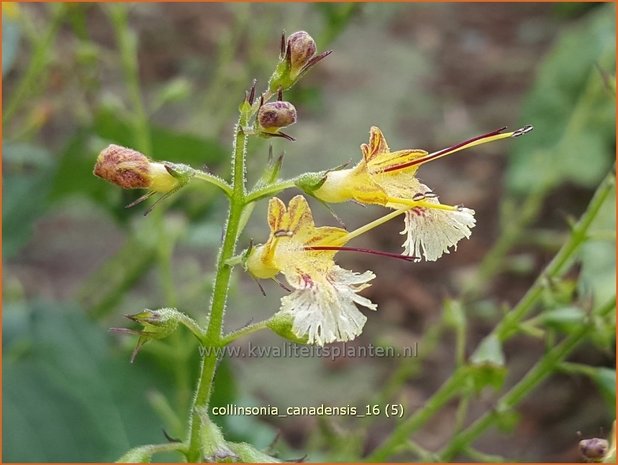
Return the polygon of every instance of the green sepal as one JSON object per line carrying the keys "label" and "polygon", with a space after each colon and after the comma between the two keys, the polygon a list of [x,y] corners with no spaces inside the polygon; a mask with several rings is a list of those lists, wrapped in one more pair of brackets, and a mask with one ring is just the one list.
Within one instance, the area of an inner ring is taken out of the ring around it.
{"label": "green sepal", "polygon": [[313,192],[318,189],[323,185],[326,180],[329,171],[322,171],[320,172],[316,172],[306,173],[297,177],[295,183],[297,187],[309,195],[313,195]]}
{"label": "green sepal", "polygon": [[298,79],[292,79],[290,74],[291,70],[291,66],[287,60],[284,58],[279,61],[270,79],[268,84],[270,92],[276,92],[280,89],[286,90],[292,87]]}
{"label": "green sepal", "polygon": [[293,317],[287,313],[276,313],[269,321],[268,319],[267,327],[275,333],[283,338],[295,343],[305,345],[308,341],[308,336],[300,337],[293,332]]}
{"label": "green sepal", "polygon": [[134,315],[126,315],[126,317],[142,325],[144,329],[140,334],[145,335],[152,339],[161,339],[167,337],[177,329],[181,314],[176,309],[170,308],[162,308],[164,309],[152,310],[147,309]]}
{"label": "green sepal", "polygon": [[225,440],[221,431],[208,417],[206,414],[202,413],[200,416],[202,422],[201,435],[201,447],[203,459],[208,462],[238,462],[239,457],[229,446]]}
{"label": "green sepal", "polygon": [[490,333],[480,344],[476,350],[471,356],[469,361],[475,389],[478,392],[487,386],[497,389],[501,387],[506,376],[505,360],[501,342],[496,335]]}
{"label": "green sepal", "polygon": [[245,443],[235,443],[229,442],[228,445],[231,450],[237,455],[242,463],[281,463],[282,461],[275,458],[258,450],[249,444]]}
{"label": "green sepal", "polygon": [[195,169],[188,165],[180,163],[175,163],[164,161],[163,163],[165,167],[169,174],[179,181],[180,184],[183,185],[187,184],[190,180],[196,173]]}

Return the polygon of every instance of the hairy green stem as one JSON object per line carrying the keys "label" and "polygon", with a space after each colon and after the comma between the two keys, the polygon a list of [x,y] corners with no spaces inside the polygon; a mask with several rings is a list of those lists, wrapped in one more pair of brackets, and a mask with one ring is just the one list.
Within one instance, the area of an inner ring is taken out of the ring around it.
{"label": "hairy green stem", "polygon": [[466,369],[460,368],[440,387],[426,403],[411,416],[398,426],[384,442],[370,454],[367,460],[373,462],[383,462],[409,440],[411,435],[420,428],[430,419],[450,400],[458,393],[468,374]]}
{"label": "hairy green stem", "polygon": [[[243,210],[245,203],[245,158],[247,137],[241,129],[244,123],[242,116],[236,127],[232,163],[233,161],[233,188],[227,220],[224,232],[224,240],[217,259],[216,274],[210,307],[210,317],[203,343],[208,347],[216,347],[220,345],[225,309],[227,300],[232,268],[226,263],[234,254]],[[202,460],[201,442],[202,421],[200,417],[206,413],[211,395],[217,363],[217,351],[205,352],[200,371],[198,385],[190,413],[191,417],[190,421],[187,458],[188,462],[197,462]]]}
{"label": "hairy green stem", "polygon": [[263,329],[267,328],[268,323],[273,319],[264,320],[257,323],[251,324],[244,327],[238,330],[229,333],[220,339],[220,346],[225,346],[229,344],[235,340],[239,338]]}
{"label": "hairy green stem", "polygon": [[246,202],[249,203],[254,202],[259,199],[270,195],[276,194],[286,189],[290,188],[295,187],[296,183],[296,179],[288,179],[290,180],[279,181],[269,185],[254,190],[247,195]]}
{"label": "hairy green stem", "polygon": [[233,188],[226,181],[222,179],[217,176],[201,171],[197,171],[193,177],[200,180],[207,182],[218,187],[229,197],[231,197],[233,192]]}
{"label": "hairy green stem", "polygon": [[[491,332],[502,341],[506,340],[518,331],[520,323],[533,308],[541,296],[546,283],[562,275],[568,268],[580,247],[586,240],[589,228],[598,214],[603,204],[613,190],[615,183],[615,175],[613,169],[600,184],[587,209],[577,224],[573,228],[569,239],[520,301]],[[458,368],[436,393],[426,401],[426,406],[398,425],[388,438],[380,445],[374,451],[369,457],[369,461],[384,461],[398,449],[403,443],[409,439],[410,435],[424,425],[439,410],[465,387],[464,379],[467,375],[467,365]]]}
{"label": "hairy green stem", "polygon": [[[594,328],[593,324],[589,323],[583,325],[544,355],[536,365],[514,386],[497,401],[496,407],[482,416],[464,430],[454,436],[446,447],[438,454],[442,461],[448,462],[452,460],[456,454],[467,447],[488,428],[499,420],[501,413],[512,409],[545,379],[557,369],[559,365],[571,352]],[[606,316],[615,309],[615,297],[595,313],[599,316]]]}

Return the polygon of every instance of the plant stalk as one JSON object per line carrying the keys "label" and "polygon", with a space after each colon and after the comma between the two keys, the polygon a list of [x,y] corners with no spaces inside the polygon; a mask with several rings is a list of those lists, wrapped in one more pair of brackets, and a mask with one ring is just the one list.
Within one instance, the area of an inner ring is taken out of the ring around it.
{"label": "plant stalk", "polygon": [[[204,340],[206,347],[213,348],[220,345],[225,310],[228,294],[232,268],[227,262],[235,253],[235,249],[240,227],[240,222],[245,203],[245,158],[247,137],[241,129],[244,123],[242,116],[235,129],[234,148],[232,158],[233,168],[232,193],[227,220],[224,230],[224,240],[217,259],[216,272],[210,308],[210,316]],[[218,363],[216,350],[205,351],[201,366],[198,384],[190,413],[189,440],[187,458],[188,462],[202,462],[201,442],[202,422],[200,416],[206,414],[212,392],[216,368]]]}

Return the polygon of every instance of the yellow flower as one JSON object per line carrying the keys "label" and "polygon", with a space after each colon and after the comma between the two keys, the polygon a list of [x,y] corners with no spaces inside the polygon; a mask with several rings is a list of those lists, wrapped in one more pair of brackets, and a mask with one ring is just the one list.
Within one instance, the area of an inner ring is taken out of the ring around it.
{"label": "yellow flower", "polygon": [[405,230],[401,233],[407,236],[403,245],[405,255],[422,256],[427,260],[433,261],[449,251],[449,247],[454,246],[464,237],[468,238],[475,224],[474,211],[467,208],[441,204],[436,195],[416,178],[416,172],[421,165],[429,161],[478,145],[492,141],[510,137],[516,137],[530,131],[532,127],[528,126],[514,132],[502,133],[502,129],[466,141],[451,147],[432,153],[417,149],[409,149],[392,152],[379,128],[371,127],[369,144],[361,144],[362,160],[352,168],[328,172],[311,194],[324,201],[336,203],[351,200],[367,204],[376,204],[395,209],[408,208],[405,218]]}
{"label": "yellow flower", "polygon": [[292,315],[293,321],[293,333],[300,338],[307,337],[309,342],[321,345],[335,341],[350,341],[361,333],[367,318],[357,309],[357,304],[376,311],[376,305],[358,293],[367,287],[375,275],[370,271],[359,273],[344,269],[334,263],[334,254],[353,236],[343,229],[334,227],[316,227],[305,197],[298,195],[289,202],[288,207],[278,198],[272,198],[269,203],[268,216],[270,236],[267,242],[250,249],[245,262],[246,269],[257,278],[274,278],[278,273],[282,273],[293,290],[290,294],[282,298],[280,313]]}

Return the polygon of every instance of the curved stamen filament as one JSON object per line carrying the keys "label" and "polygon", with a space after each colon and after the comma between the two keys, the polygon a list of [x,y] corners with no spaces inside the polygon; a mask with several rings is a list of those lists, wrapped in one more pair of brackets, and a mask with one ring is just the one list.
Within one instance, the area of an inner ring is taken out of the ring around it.
{"label": "curved stamen filament", "polygon": [[336,242],[336,244],[340,244],[342,245],[348,242],[352,239],[361,235],[402,214],[411,209],[410,207],[406,207],[394,211],[363,226],[351,232],[340,238]]}
{"label": "curved stamen filament", "polygon": [[387,257],[389,258],[400,259],[406,261],[418,261],[420,257],[406,256],[402,255],[393,253],[378,251],[370,249],[362,248],[349,247],[329,246],[307,246],[303,249],[313,251],[346,251],[364,253]]}
{"label": "curved stamen filament", "polygon": [[505,127],[500,128],[496,130],[464,141],[454,145],[430,154],[424,157],[418,158],[409,162],[393,166],[386,168],[383,172],[395,171],[411,167],[412,166],[421,165],[427,162],[479,145],[507,138],[518,137],[527,133],[534,129],[530,124],[515,131],[504,133]]}

